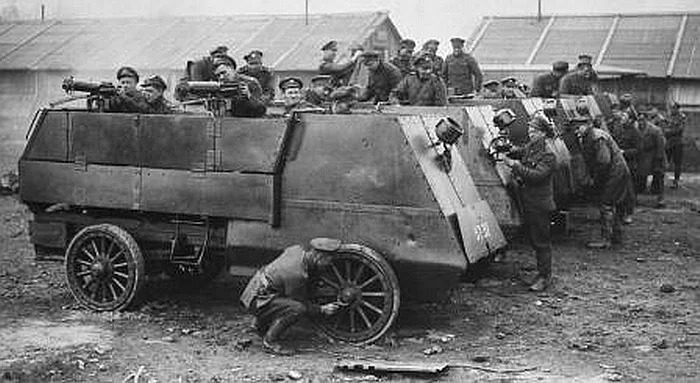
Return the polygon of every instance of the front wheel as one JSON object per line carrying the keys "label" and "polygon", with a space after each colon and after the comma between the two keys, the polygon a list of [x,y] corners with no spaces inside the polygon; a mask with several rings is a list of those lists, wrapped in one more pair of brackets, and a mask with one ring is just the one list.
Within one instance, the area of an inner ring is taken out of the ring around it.
{"label": "front wheel", "polygon": [[85,227],[75,236],[68,247],[65,260],[67,281],[71,292],[78,302],[85,307],[99,311],[107,311],[124,310],[134,302],[145,283],[145,263],[139,246],[130,234],[120,227],[110,224],[101,224]]}
{"label": "front wheel", "polygon": [[335,339],[359,345],[372,343],[382,337],[391,327],[398,314],[400,302],[400,292],[398,279],[389,263],[378,253],[367,247],[355,244],[343,244],[332,256],[331,264],[322,271],[314,290],[314,302],[320,305],[333,302],[340,303],[341,309],[333,316],[319,318],[317,322],[323,332]]}

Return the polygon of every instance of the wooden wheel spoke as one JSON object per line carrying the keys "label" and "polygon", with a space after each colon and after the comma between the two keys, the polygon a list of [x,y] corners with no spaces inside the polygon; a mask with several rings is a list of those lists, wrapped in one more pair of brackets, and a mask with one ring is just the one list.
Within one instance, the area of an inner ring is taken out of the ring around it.
{"label": "wooden wheel spoke", "polygon": [[355,314],[355,310],[350,310],[349,314],[350,320],[350,329],[352,333],[355,333],[356,331],[356,326],[355,319],[356,321]]}
{"label": "wooden wheel spoke", "polygon": [[110,241],[109,246],[106,251],[105,253],[105,257],[109,259],[111,261],[113,261],[111,254],[113,250],[115,243],[114,241]]}
{"label": "wooden wheel spoke", "polygon": [[121,289],[121,293],[122,292],[126,291],[126,287],[118,280],[116,279],[112,279],[112,281]]}
{"label": "wooden wheel spoke", "polygon": [[363,292],[361,293],[362,297],[382,297],[382,298],[386,296],[386,293],[384,292]]}
{"label": "wooden wheel spoke", "polygon": [[350,262],[350,260],[345,260],[344,265],[345,263],[345,280],[347,281],[351,281],[352,276],[351,274],[351,270],[352,266]]}
{"label": "wooden wheel spoke", "polygon": [[339,283],[341,284],[345,281],[342,277],[339,271],[334,263],[330,263],[332,264],[330,265]]}
{"label": "wooden wheel spoke", "polygon": [[337,290],[340,290],[340,288],[338,284],[332,281],[328,278],[326,276],[322,276],[321,279],[322,281]]}
{"label": "wooden wheel spoke", "polygon": [[76,262],[80,264],[87,265],[85,266],[91,267],[92,265],[93,264],[89,262],[81,259],[76,259]]}
{"label": "wooden wheel spoke", "polygon": [[353,279],[352,280],[353,283],[357,283],[363,272],[365,267],[364,263],[361,263],[359,266],[357,271]]}
{"label": "wooden wheel spoke", "polygon": [[124,263],[115,264],[111,267],[116,268],[126,267],[128,266],[128,262],[122,262]]}
{"label": "wooden wheel spoke", "polygon": [[129,276],[127,274],[117,271],[113,271],[113,274],[117,276],[121,277],[127,280],[129,279]]}
{"label": "wooden wheel spoke", "polygon": [[92,246],[95,251],[96,256],[100,256],[101,254],[99,250],[95,241],[96,240],[91,240],[91,242]]}
{"label": "wooden wheel spoke", "polygon": [[362,319],[367,328],[368,329],[370,329],[372,327],[372,323],[371,322],[367,316],[362,308],[358,306],[356,309],[360,315],[360,316]]}
{"label": "wooden wheel spoke", "polygon": [[119,250],[114,256],[109,259],[111,261],[109,262],[114,262],[120,255],[124,254],[124,250]]}
{"label": "wooden wheel spoke", "polygon": [[82,253],[83,253],[88,256],[91,261],[94,261],[96,256],[89,252],[87,248],[83,248],[81,249]]}
{"label": "wooden wheel spoke", "polygon": [[84,270],[79,272],[78,273],[77,271],[76,276],[81,277],[87,275],[88,275],[93,271],[89,270]]}
{"label": "wooden wheel spoke", "polygon": [[115,301],[117,300],[118,296],[114,288],[112,283],[110,282],[108,286],[113,298],[112,300]]}
{"label": "wooden wheel spoke", "polygon": [[382,310],[368,302],[363,300],[362,303],[362,305],[370,309],[380,315],[383,315],[384,313]]}
{"label": "wooden wheel spoke", "polygon": [[364,282],[359,286],[362,289],[369,285],[380,278],[380,276],[379,274],[375,274],[375,275]]}

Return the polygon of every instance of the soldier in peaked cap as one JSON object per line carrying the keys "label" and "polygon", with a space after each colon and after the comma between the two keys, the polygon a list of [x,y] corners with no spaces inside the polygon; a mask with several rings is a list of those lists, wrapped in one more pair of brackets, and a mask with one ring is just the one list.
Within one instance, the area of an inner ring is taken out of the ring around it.
{"label": "soldier in peaked cap", "polygon": [[367,101],[375,103],[384,102],[388,101],[392,90],[398,85],[402,78],[400,70],[392,64],[384,61],[378,52],[370,51],[362,54],[363,64],[368,69],[369,73],[368,85],[359,98],[360,101]]}
{"label": "soldier in peaked cap", "polygon": [[235,68],[235,61],[229,56],[218,56],[213,61],[215,78],[222,83],[237,84],[240,92],[235,98],[231,99],[231,109],[227,111],[227,115],[238,117],[260,117],[264,115],[267,109],[265,104],[261,101],[262,93],[262,89],[258,81],[253,77],[238,73]]}
{"label": "soldier in peaked cap", "polygon": [[393,57],[390,61],[393,65],[400,69],[402,74],[404,77],[410,73],[413,69],[413,54],[416,44],[414,40],[408,39],[401,40],[399,50],[397,56]]}
{"label": "soldier in peaked cap", "polygon": [[283,94],[285,106],[285,113],[292,113],[290,112],[306,109],[317,109],[318,107],[305,100],[302,93],[303,83],[301,79],[294,77],[288,77],[280,81],[279,86]]}
{"label": "soldier in peaked cap", "polygon": [[338,42],[333,39],[322,46],[323,56],[321,64],[319,66],[319,74],[331,76],[331,86],[335,88],[336,87],[347,85],[358,61],[362,53],[362,50],[356,50],[349,59],[336,61],[338,54]]}
{"label": "soldier in peaked cap", "polygon": [[143,82],[142,87],[145,96],[145,100],[148,106],[148,109],[147,113],[152,114],[169,114],[174,112],[171,104],[164,96],[164,92],[167,88],[165,81],[160,76],[156,75],[150,77]]}
{"label": "soldier in peaked cap", "polygon": [[511,152],[504,160],[504,164],[511,168],[518,185],[518,195],[521,202],[525,228],[527,229],[530,242],[536,253],[537,261],[538,276],[532,284],[530,290],[538,292],[546,289],[550,285],[552,256],[551,243],[550,220],[551,212],[556,208],[554,200],[553,181],[556,165],[556,157],[547,144],[546,139],[554,136],[553,123],[540,111],[534,115],[528,123],[528,134],[530,141],[524,148]]}
{"label": "soldier in peaked cap", "polygon": [[118,93],[107,100],[106,106],[106,110],[110,112],[137,113],[145,113],[149,110],[144,96],[137,88],[139,77],[137,71],[131,67],[125,66],[118,69],[116,75],[118,82]]}
{"label": "soldier in peaked cap", "polygon": [[509,76],[502,79],[501,82],[502,88],[503,98],[509,99],[520,98],[526,98],[525,93],[518,87],[518,83],[516,77]]}
{"label": "soldier in peaked cap", "polygon": [[490,80],[482,84],[484,85],[481,94],[481,98],[488,99],[499,99],[503,98],[503,94],[502,94],[500,86],[500,82],[496,80]]}
{"label": "soldier in peaked cap", "polygon": [[255,317],[254,328],[262,337],[264,350],[273,354],[290,355],[294,352],[282,346],[279,341],[286,331],[303,315],[326,316],[335,315],[342,306],[338,303],[330,303],[319,306],[310,301],[311,286],[325,268],[330,265],[334,253],[342,247],[341,241],[327,238],[314,238],[306,248],[298,245],[287,248],[271,263],[261,268],[251,279],[240,297],[241,304]]}
{"label": "soldier in peaked cap", "polygon": [[274,79],[274,75],[271,69],[263,65],[263,53],[259,50],[254,50],[243,57],[246,62],[246,65],[237,70],[238,72],[244,75],[250,76],[257,79],[262,89],[261,102],[268,104],[273,101],[275,96]]}
{"label": "soldier in peaked cap", "polygon": [[444,59],[436,54],[440,43],[437,39],[428,39],[423,45],[421,50],[414,55],[415,58],[421,57],[426,55],[432,60],[433,64],[432,72],[440,77],[442,72],[441,72],[444,61]]}
{"label": "soldier in peaked cap", "polygon": [[404,77],[392,93],[398,99],[401,104],[425,106],[443,106],[447,104],[446,92],[446,88],[443,81],[436,75],[432,73],[432,62],[429,57],[424,56],[415,59],[413,63],[415,71]]}
{"label": "soldier in peaked cap", "polygon": [[331,101],[330,95],[332,91],[330,84],[331,76],[327,75],[316,75],[311,80],[311,86],[306,90],[305,95],[305,100],[310,103],[317,106],[322,106],[326,103]]}
{"label": "soldier in peaked cap", "polygon": [[568,73],[569,65],[567,62],[561,61],[557,61],[552,64],[552,68],[551,72],[539,75],[534,78],[530,95],[531,97],[552,98],[557,98],[559,94],[560,80]]}
{"label": "soldier in peaked cap", "polygon": [[477,92],[481,89],[483,76],[477,61],[473,56],[464,51],[464,39],[457,37],[451,39],[453,49],[453,53],[447,56],[442,66],[441,76],[445,81],[447,88],[453,90],[455,95],[465,95]]}

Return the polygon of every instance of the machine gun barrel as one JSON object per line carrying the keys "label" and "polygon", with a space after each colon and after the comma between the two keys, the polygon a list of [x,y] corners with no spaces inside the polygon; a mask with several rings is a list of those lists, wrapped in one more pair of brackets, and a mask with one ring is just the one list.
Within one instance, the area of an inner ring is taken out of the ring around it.
{"label": "machine gun barrel", "polygon": [[83,92],[103,96],[115,95],[117,92],[117,88],[112,83],[106,82],[95,82],[76,80],[73,77],[65,78],[62,84],[62,89],[68,93],[77,92]]}
{"label": "machine gun barrel", "polygon": [[249,93],[247,85],[244,81],[231,81],[227,82],[207,81],[183,81],[178,86],[179,89],[175,92],[180,92],[201,97],[217,97],[224,98],[245,99],[249,98]]}

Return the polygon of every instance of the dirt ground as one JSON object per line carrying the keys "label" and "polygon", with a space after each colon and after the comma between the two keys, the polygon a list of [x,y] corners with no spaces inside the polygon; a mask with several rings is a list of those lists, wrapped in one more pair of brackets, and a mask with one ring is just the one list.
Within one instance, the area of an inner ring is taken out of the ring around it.
{"label": "dirt ground", "polygon": [[[582,246],[597,230],[597,212],[590,208],[574,209],[572,216],[574,228],[570,236],[555,240],[554,286],[544,294],[529,293],[525,286],[535,276],[534,260],[525,244],[515,241],[504,263],[493,264],[477,273],[476,282],[462,282],[446,302],[404,306],[394,332],[380,343],[362,348],[335,343],[317,335],[310,324],[303,324],[288,335],[289,343],[301,351],[295,357],[275,357],[262,352],[258,338],[247,331],[251,318],[240,309],[236,299],[246,279],[225,276],[201,291],[185,291],[166,279],[150,282],[143,306],[127,313],[94,313],[77,307],[67,289],[60,263],[35,263],[27,232],[28,212],[13,196],[0,196],[0,382],[125,382],[130,374],[139,374],[139,382],[224,382],[269,381],[343,382],[350,381],[429,381],[462,382],[564,381],[595,382],[607,381],[700,382],[700,176],[686,176],[680,190],[668,192],[669,206],[661,211],[642,205],[626,230],[626,244],[621,250],[593,251]],[[333,368],[343,359],[366,365],[376,362],[446,363],[452,367],[440,375],[423,375],[347,373]],[[0,145],[0,172],[13,168],[23,143],[17,139]],[[642,204],[651,205],[650,198],[642,198]]]}

